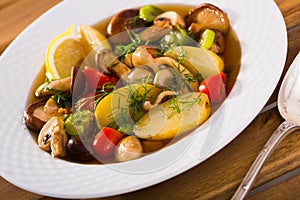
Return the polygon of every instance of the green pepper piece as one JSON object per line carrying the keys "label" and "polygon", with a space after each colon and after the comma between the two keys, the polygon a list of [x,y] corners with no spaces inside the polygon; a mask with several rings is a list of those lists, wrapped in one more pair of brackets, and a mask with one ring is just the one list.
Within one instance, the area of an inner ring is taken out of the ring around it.
{"label": "green pepper piece", "polygon": [[142,7],[141,7],[139,11],[139,17],[145,21],[149,23],[153,22],[156,16],[157,16],[162,13],[164,12],[159,8],[152,5],[147,5]]}
{"label": "green pepper piece", "polygon": [[215,38],[215,33],[214,31],[210,29],[206,29],[202,34],[200,40],[200,47],[204,48],[205,49],[210,49],[212,46],[214,42]]}

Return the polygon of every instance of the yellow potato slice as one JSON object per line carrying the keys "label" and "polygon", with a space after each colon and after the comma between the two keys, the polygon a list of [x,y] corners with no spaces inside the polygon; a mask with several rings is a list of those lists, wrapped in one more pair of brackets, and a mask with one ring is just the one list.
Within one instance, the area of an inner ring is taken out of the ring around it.
{"label": "yellow potato slice", "polygon": [[209,117],[211,113],[211,106],[210,101],[207,95],[203,93],[193,92],[171,99],[152,109],[140,118],[134,127],[133,131],[137,137],[150,140],[161,140],[170,139],[181,134],[186,133],[193,130],[206,121]]}

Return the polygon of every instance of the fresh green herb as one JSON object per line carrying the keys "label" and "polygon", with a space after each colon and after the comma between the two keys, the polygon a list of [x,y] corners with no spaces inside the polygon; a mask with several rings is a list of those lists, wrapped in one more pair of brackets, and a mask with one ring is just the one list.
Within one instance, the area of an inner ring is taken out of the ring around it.
{"label": "fresh green herb", "polygon": [[71,108],[72,104],[72,97],[70,93],[68,92],[64,92],[62,91],[49,88],[47,88],[47,90],[52,92],[54,93],[51,97],[55,102],[59,108],[67,108],[67,109]]}
{"label": "fresh green herb", "polygon": [[133,28],[136,28],[139,20],[140,20],[140,19],[139,15],[138,15],[134,17],[130,20],[129,24],[133,26]]}
{"label": "fresh green herb", "polygon": [[119,57],[122,62],[125,58],[125,55],[134,51],[138,46],[143,45],[147,45],[148,43],[148,41],[145,42],[141,40],[141,39],[138,34],[137,34],[132,31],[128,30],[128,28],[126,28],[126,31],[129,37],[131,42],[129,44],[123,45],[117,45],[115,48],[115,52]]}

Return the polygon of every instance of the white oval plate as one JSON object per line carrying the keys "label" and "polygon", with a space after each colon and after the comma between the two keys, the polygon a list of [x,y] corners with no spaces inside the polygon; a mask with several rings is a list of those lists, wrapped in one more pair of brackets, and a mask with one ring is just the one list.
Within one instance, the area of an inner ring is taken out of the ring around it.
{"label": "white oval plate", "polygon": [[[93,25],[100,20],[109,17],[121,10],[153,3],[153,0],[124,0],[120,1],[78,0],[64,1],[50,10],[29,26],[6,50],[2,55],[0,61],[1,71],[0,76],[1,84],[0,88],[1,103],[0,162],[1,176],[21,188],[43,195],[65,198],[78,198],[101,197],[119,194],[136,190],[164,181],[181,173],[204,161],[222,148],[236,137],[255,117],[265,104],[272,93],[281,75],[284,66],[287,50],[287,36],[285,24],[281,14],[275,3],[271,0],[239,0],[206,0],[227,12],[229,19],[240,40],[242,48],[242,66],[236,83],[231,93],[219,110],[201,127],[178,142],[158,152],[140,159],[124,163],[103,165],[88,165],[72,163],[59,159],[53,159],[46,153],[39,149],[22,123],[22,116],[27,96],[33,80],[43,63],[44,54],[48,44],[56,35],[65,31],[70,24],[78,25],[83,24]],[[181,0],[157,0],[155,4],[164,3],[181,3]],[[200,0],[185,0],[185,4],[198,5],[204,2]],[[178,148],[181,152],[178,156]]]}

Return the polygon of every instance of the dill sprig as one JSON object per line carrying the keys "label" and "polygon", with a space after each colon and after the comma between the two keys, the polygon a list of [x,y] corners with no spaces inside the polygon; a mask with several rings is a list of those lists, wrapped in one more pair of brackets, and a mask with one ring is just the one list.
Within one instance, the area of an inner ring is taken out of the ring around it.
{"label": "dill sprig", "polygon": [[55,102],[59,108],[65,108],[70,109],[72,105],[72,97],[70,93],[68,92],[63,92],[63,91],[50,88],[47,88],[47,90],[53,93],[55,93],[49,98],[52,98]]}
{"label": "dill sprig", "polygon": [[125,45],[117,45],[115,48],[115,52],[119,57],[121,61],[123,61],[125,57],[125,55],[130,53],[134,51],[135,51],[136,48],[141,45],[147,45],[148,43],[148,41],[142,41],[142,40],[139,36],[139,35],[132,31],[131,31],[127,28],[126,27],[126,31],[128,35],[131,42]]}

